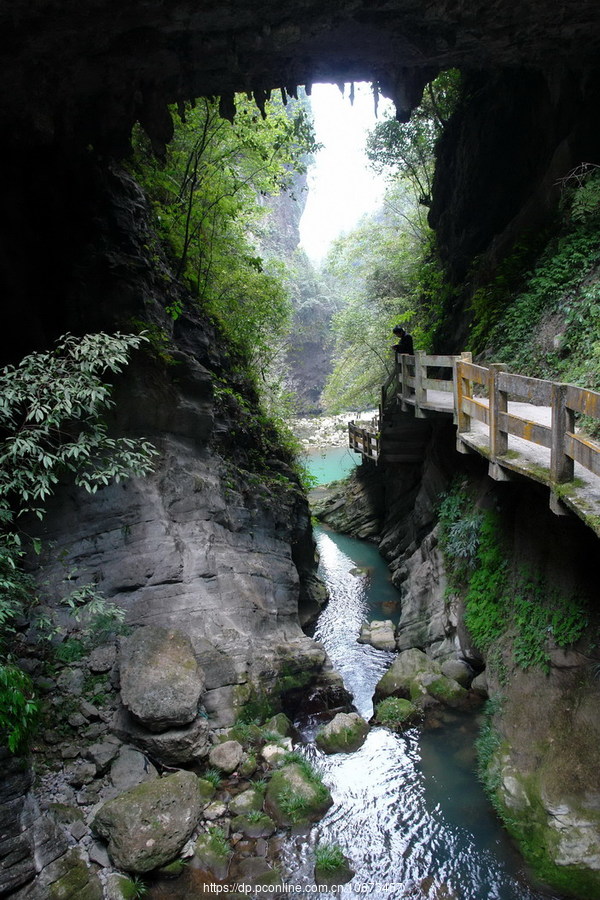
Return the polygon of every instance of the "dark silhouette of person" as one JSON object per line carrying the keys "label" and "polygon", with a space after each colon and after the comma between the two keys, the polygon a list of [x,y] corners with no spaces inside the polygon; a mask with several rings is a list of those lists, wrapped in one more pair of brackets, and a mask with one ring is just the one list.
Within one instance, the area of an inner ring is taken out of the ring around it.
{"label": "dark silhouette of person", "polygon": [[398,339],[398,344],[393,345],[393,349],[400,354],[407,354],[414,355],[413,337],[401,326],[397,325],[393,329],[393,333]]}

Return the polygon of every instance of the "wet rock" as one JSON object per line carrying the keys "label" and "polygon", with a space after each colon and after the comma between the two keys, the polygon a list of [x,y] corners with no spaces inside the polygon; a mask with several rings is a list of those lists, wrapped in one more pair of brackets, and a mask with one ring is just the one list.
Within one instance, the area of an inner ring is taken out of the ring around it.
{"label": "wet rock", "polygon": [[272,818],[263,813],[259,816],[238,815],[231,820],[231,826],[236,832],[240,832],[246,837],[256,839],[262,839],[267,838],[274,834],[276,830],[276,825]]}
{"label": "wet rock", "polygon": [[209,751],[209,759],[210,765],[227,774],[231,774],[235,771],[242,760],[244,754],[244,750],[241,744],[236,741],[231,740],[215,746]]}
{"label": "wet rock", "polygon": [[197,777],[191,772],[181,771],[176,774],[144,783],[105,803],[96,814],[93,823],[94,830],[108,841],[108,852],[114,864],[126,871],[142,873],[158,868],[175,859],[195,829],[201,810],[201,800]]}
{"label": "wet rock", "polygon": [[474,676],[473,669],[464,660],[456,659],[450,659],[442,663],[441,670],[443,675],[457,682],[464,688],[469,689]]}
{"label": "wet rock", "polygon": [[443,675],[428,675],[421,677],[421,682],[429,695],[439,702],[451,708],[463,708],[469,705],[471,701],[471,696],[468,691],[464,688],[456,681]]}
{"label": "wet rock", "polygon": [[395,627],[391,620],[374,620],[369,623],[364,623],[361,627],[360,635],[358,639],[358,643],[367,643],[378,649],[392,651],[396,650]]}
{"label": "wet rock", "polygon": [[120,658],[121,696],[124,706],[149,730],[159,732],[191,723],[197,717],[199,700],[204,691],[205,677],[198,664],[189,638],[180,631],[145,625],[122,643]]}
{"label": "wet rock", "polygon": [[137,723],[126,710],[122,709],[115,714],[112,725],[113,732],[123,740],[146,752],[151,757],[169,765],[185,765],[203,758],[208,754],[210,747],[208,721],[200,716],[188,726],[169,730],[159,734],[150,732]]}
{"label": "wet rock", "polygon": [[330,792],[320,779],[309,774],[304,767],[296,763],[292,763],[276,771],[270,779],[265,798],[265,810],[281,826],[304,825],[320,820],[333,803]]}
{"label": "wet rock", "polygon": [[369,731],[369,724],[357,713],[338,713],[333,720],[320,728],[317,733],[315,740],[319,749],[328,754],[343,752],[353,752],[363,744]]}
{"label": "wet rock", "polygon": [[125,791],[139,784],[158,777],[158,772],[146,755],[131,747],[122,746],[112,764],[110,770],[110,779],[115,788],[121,791]]}
{"label": "wet rock", "polygon": [[238,883],[248,887],[265,886],[273,886],[282,884],[281,875],[262,857],[255,856],[240,861],[236,868],[236,876]]}
{"label": "wet rock", "polygon": [[380,702],[376,705],[373,719],[373,723],[382,725],[394,731],[400,732],[417,723],[421,718],[422,714],[420,709],[413,703],[407,699],[395,697],[388,697]]}
{"label": "wet rock", "polygon": [[441,674],[441,666],[418,649],[413,648],[399,653],[389,670],[381,678],[376,687],[375,695],[378,699],[393,696],[408,698],[412,696],[419,696],[423,689],[416,684],[416,677],[420,674]]}

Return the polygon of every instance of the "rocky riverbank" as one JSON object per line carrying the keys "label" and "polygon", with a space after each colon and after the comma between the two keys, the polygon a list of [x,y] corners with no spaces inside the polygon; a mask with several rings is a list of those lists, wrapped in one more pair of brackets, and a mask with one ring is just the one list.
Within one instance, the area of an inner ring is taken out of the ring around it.
{"label": "rocky riverbank", "polygon": [[333,416],[304,417],[291,420],[289,424],[292,431],[297,436],[303,448],[310,449],[337,447],[347,444],[348,438],[348,421],[365,421],[370,420],[376,415],[376,410],[360,412],[348,412]]}

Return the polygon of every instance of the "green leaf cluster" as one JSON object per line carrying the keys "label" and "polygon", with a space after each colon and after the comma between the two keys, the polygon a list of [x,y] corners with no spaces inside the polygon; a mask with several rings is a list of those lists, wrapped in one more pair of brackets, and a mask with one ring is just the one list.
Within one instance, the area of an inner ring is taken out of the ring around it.
{"label": "green leaf cluster", "polygon": [[511,568],[503,534],[500,515],[495,509],[475,510],[473,500],[465,486],[457,482],[443,498],[440,507],[440,545],[444,554],[452,591],[463,595],[465,603],[465,623],[478,649],[489,656],[494,647],[504,641],[510,646],[515,664],[524,669],[535,667],[548,671],[550,662],[549,651],[552,644],[561,647],[569,647],[585,634],[590,620],[589,609],[584,599],[576,595],[564,596],[541,576],[530,573],[521,566]]}
{"label": "green leaf cluster", "polygon": [[175,275],[186,278],[203,309],[214,317],[227,341],[236,348],[260,379],[267,373],[290,317],[290,304],[283,285],[282,270],[275,261],[264,261],[259,249],[262,222],[269,208],[261,199],[291,188],[298,172],[305,170],[308,156],[316,147],[307,105],[298,101],[286,107],[275,99],[266,102],[264,119],[254,104],[243,96],[236,95],[236,116],[232,123],[220,117],[218,103],[205,98],[185,109],[163,161],[156,160],[141,130],[135,136],[135,172],[154,204],[159,232],[171,248],[175,261]]}
{"label": "green leaf cluster", "polygon": [[[101,415],[112,407],[110,376],[120,373],[127,364],[129,353],[143,342],[143,336],[92,334],[79,338],[65,334],[52,350],[33,353],[17,364],[0,369],[0,694],[1,722],[10,750],[21,749],[32,729],[39,709],[28,676],[13,665],[10,651],[17,624],[30,618],[40,639],[51,637],[54,625],[48,616],[35,615],[35,598],[32,580],[22,570],[24,551],[17,521],[25,512],[43,518],[45,503],[62,477],[71,476],[77,485],[92,493],[112,481],[150,472],[158,452],[148,441],[111,437]],[[107,602],[91,586],[72,593],[65,601],[77,618],[85,618],[84,638],[94,634],[97,640],[114,631],[122,619],[123,612]],[[74,659],[80,650],[74,638],[64,649],[67,658]],[[34,541],[33,550],[40,551],[39,541]]]}

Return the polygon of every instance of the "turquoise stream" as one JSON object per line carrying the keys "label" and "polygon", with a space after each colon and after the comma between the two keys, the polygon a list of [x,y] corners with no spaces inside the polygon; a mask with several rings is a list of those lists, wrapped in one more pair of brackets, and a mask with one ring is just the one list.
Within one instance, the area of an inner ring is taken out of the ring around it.
{"label": "turquoise stream", "polygon": [[[403,898],[429,898],[433,900],[536,900],[558,896],[530,888],[521,862],[490,805],[475,775],[474,741],[479,726],[477,715],[446,713],[431,729],[411,729],[401,736],[379,727],[373,728],[362,748],[351,754],[323,755],[312,742],[318,722],[310,721],[299,723],[306,741],[305,751],[321,770],[334,798],[334,806],[310,835],[299,836],[283,851],[290,884],[311,885],[314,847],[319,841],[340,844],[356,873],[351,882],[337,888],[335,896],[348,899],[363,895],[376,900]],[[319,619],[314,636],[325,646],[361,714],[368,719],[372,713],[372,697],[376,682],[393,660],[393,655],[356,642],[362,621],[389,616],[390,605],[400,599],[390,582],[388,570],[374,545],[317,528],[321,574],[328,586],[331,600]]]}

